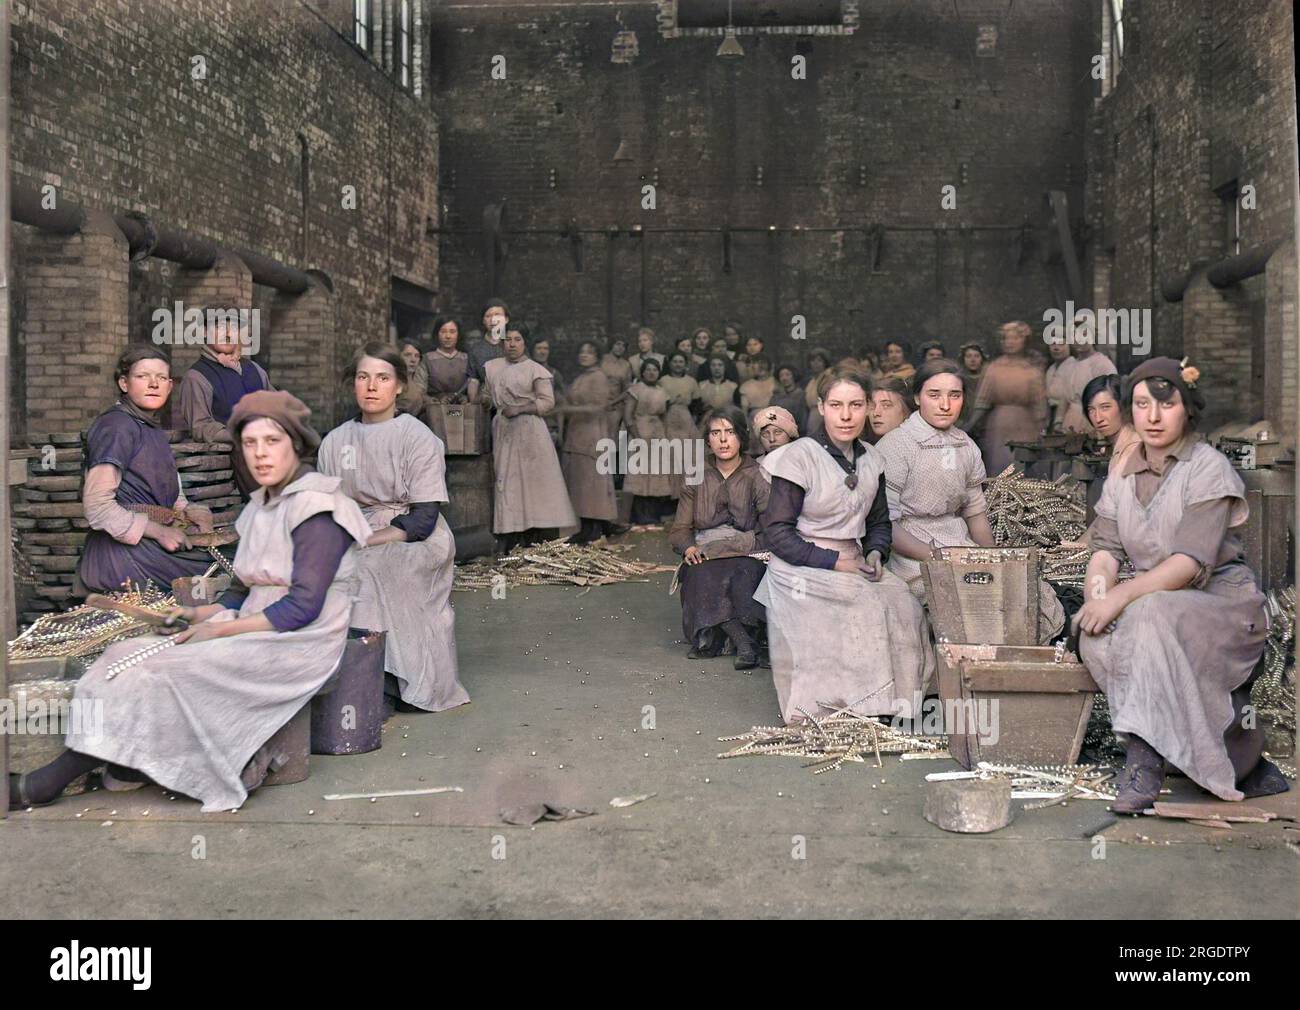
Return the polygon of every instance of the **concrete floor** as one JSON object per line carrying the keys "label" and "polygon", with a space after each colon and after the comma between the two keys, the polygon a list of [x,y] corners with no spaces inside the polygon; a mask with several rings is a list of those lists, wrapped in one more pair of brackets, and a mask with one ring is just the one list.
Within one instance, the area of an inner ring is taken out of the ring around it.
{"label": "concrete floor", "polygon": [[[1115,821],[1101,803],[1081,802],[1020,814],[1011,826],[990,836],[947,835],[921,818],[923,775],[957,766],[946,760],[857,765],[816,777],[793,758],[717,759],[719,737],[778,720],[769,672],[737,673],[728,659],[688,662],[680,637],[679,604],[664,573],[644,582],[581,591],[557,587],[511,589],[502,601],[485,591],[456,594],[461,675],[475,702],[449,714],[396,716],[387,724],[382,750],[355,757],[314,757],[307,782],[261,790],[237,813],[202,815],[194,803],[168,800],[153,786],[130,794],[89,793],[0,822],[0,915],[7,917],[286,917],[747,916],[1295,918],[1300,862],[1287,844],[1203,829],[1151,832],[1146,842],[1110,841],[1100,859],[1092,837]],[[538,799],[596,810],[592,818],[525,828],[501,824],[499,809]],[[325,802],[323,793],[460,785],[465,792],[415,798]],[[667,559],[660,538],[634,537],[640,557]],[[632,808],[611,808],[611,797],[654,792],[657,796]],[[642,729],[646,706],[654,706],[655,729]],[[792,857],[800,835],[806,858]]]}

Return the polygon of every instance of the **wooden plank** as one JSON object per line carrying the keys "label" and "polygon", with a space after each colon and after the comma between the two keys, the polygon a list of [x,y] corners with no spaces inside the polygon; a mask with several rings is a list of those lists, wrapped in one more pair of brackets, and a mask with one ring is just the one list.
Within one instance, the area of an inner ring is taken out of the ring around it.
{"label": "wooden plank", "polygon": [[1155,816],[1187,820],[1191,819],[1251,823],[1265,823],[1276,818],[1277,814],[1259,807],[1252,806],[1242,803],[1231,803],[1224,801],[1190,802],[1158,802],[1153,807]]}
{"label": "wooden plank", "polygon": [[962,684],[969,691],[981,693],[1056,693],[1097,692],[1099,688],[1083,666],[1078,664],[1060,664],[996,663],[962,660],[960,664]]}

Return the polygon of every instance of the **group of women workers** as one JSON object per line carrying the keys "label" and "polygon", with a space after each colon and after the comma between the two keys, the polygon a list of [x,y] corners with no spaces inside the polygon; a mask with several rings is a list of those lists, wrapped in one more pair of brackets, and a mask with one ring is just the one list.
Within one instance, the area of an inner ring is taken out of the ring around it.
{"label": "group of women workers", "polygon": [[[102,726],[75,727],[66,737],[67,749],[49,765],[9,780],[11,801],[26,806],[51,802],[79,775],[106,764],[105,785],[124,789],[147,779],[201,801],[205,811],[237,808],[271,769],[267,741],[313,697],[337,669],[349,634],[386,631],[385,668],[396,706],[438,712],[470,701],[459,680],[451,592],[455,544],[442,509],[448,502],[442,442],[426,425],[396,408],[410,377],[398,348],[374,342],[357,351],[350,370],[359,415],[322,437],[309,425],[310,410],[288,392],[256,389],[237,399],[227,425],[256,487],[236,521],[235,583],[218,600],[204,606],[176,608],[170,619],[178,634],[135,638],[112,645],[94,662],[75,688],[77,704],[102,704]],[[180,559],[188,544],[183,528],[131,510],[132,505],[179,509],[190,519],[160,414],[171,390],[170,362],[162,348],[144,344],[122,354],[115,377],[120,399],[89,427],[86,455],[87,484],[115,485],[112,502],[86,511],[93,528],[79,570],[88,588],[120,589],[118,578],[170,590],[173,577],[201,574],[213,558]]]}
{"label": "group of women workers", "polygon": [[[448,502],[442,442],[426,425],[398,409],[414,364],[397,348],[375,343],[361,348],[351,365],[358,415],[319,439],[305,406],[289,393],[257,388],[239,397],[225,422],[256,488],[237,521],[236,584],[215,603],[174,612],[186,628],[170,638],[140,637],[111,646],[76,686],[78,701],[105,702],[103,731],[73,730],[60,758],[8,783],[17,805],[51,802],[75,777],[102,764],[118,785],[148,778],[217,810],[238,807],[269,770],[265,742],[317,692],[338,666],[350,628],[387,631],[385,667],[403,705],[437,712],[469,701],[458,675],[450,594],[454,545],[442,508]],[[782,719],[794,723],[836,710],[906,719],[925,690],[935,662],[919,568],[935,546],[993,546],[982,487],[988,471],[985,457],[962,427],[972,368],[931,354],[903,385],[895,375],[878,384],[854,363],[826,367],[816,378],[816,432],[805,436],[788,408],[767,405],[748,419],[733,402],[714,405],[700,424],[709,455],[701,484],[649,488],[677,501],[669,539],[681,556],[682,626],[694,657],[734,650],[738,669],[763,663],[764,635]],[[1224,800],[1286,790],[1281,773],[1262,756],[1262,733],[1247,716],[1248,690],[1268,632],[1264,604],[1235,532],[1247,518],[1243,485],[1225,458],[1195,433],[1204,404],[1195,373],[1157,357],[1123,381],[1103,372],[1087,381],[1078,405],[1115,453],[1091,529],[1087,585],[1099,587],[1073,617],[1084,661],[1109,699],[1114,728],[1128,748],[1115,810],[1138,813],[1154,801],[1171,766]],[[183,497],[159,413],[171,390],[170,362],[160,349],[145,345],[124,353],[115,374],[120,399],[90,426],[86,452],[86,508],[92,527],[81,566],[90,588],[114,588],[122,579],[162,583],[204,567],[177,526],[154,520],[140,506],[160,506],[202,519]],[[568,423],[561,466],[542,417],[556,409],[550,371],[528,357],[526,339],[502,320],[498,355],[483,354],[481,392],[494,406],[499,506],[502,480],[521,497],[506,501],[507,525],[576,525],[566,480],[585,522],[613,522],[613,490],[593,447],[611,432],[611,369],[585,341],[563,411]],[[642,349],[640,389],[629,388],[623,418],[641,434],[690,404],[686,382],[662,390],[652,345]],[[1045,583],[1039,601],[1044,641],[1062,633],[1065,611]],[[688,378],[676,351],[667,358],[672,379]],[[675,422],[683,433],[696,422],[680,411]],[[1118,581],[1125,560],[1137,577]]]}

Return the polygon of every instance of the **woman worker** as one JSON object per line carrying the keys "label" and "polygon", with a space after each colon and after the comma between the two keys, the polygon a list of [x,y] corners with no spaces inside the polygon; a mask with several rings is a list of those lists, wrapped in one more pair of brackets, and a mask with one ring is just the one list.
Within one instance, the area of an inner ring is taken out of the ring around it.
{"label": "woman worker", "polygon": [[1127,421],[1121,404],[1122,394],[1122,382],[1117,374],[1105,374],[1090,380],[1083,390],[1081,401],[1090,424],[1099,437],[1107,443],[1110,456],[1109,467],[1120,468],[1124,459],[1142,443],[1131,422]]}
{"label": "woman worker", "polygon": [[1023,321],[1005,323],[1000,329],[1002,354],[988,365],[976,395],[976,404],[967,429],[981,444],[986,472],[997,475],[1012,463],[1012,453],[1007,443],[1011,441],[1032,441],[1038,438],[1046,423],[1047,404],[1043,373],[1037,362],[1026,350],[1031,327]]}
{"label": "woman worker", "polygon": [[606,535],[626,530],[617,526],[618,510],[612,475],[599,461],[603,455],[601,443],[608,438],[607,410],[612,398],[611,383],[598,365],[599,351],[594,341],[583,341],[578,348],[577,360],[580,371],[569,387],[565,403],[560,407],[566,418],[561,465],[570,500],[581,523],[581,529],[570,538],[571,543],[590,543]]}
{"label": "woman worker", "polygon": [[552,377],[545,367],[530,359],[526,342],[521,332],[510,328],[503,339],[504,357],[489,360],[484,366],[486,395],[498,412],[493,420],[494,467],[496,476],[493,527],[504,550],[554,536],[558,528],[579,526],[566,489],[557,453],[544,419],[556,405]]}
{"label": "woman worker", "polygon": [[[1264,597],[1244,561],[1237,532],[1249,514],[1242,482],[1225,457],[1196,434],[1196,422],[1206,403],[1196,387],[1198,373],[1162,356],[1143,363],[1127,378],[1124,400],[1142,444],[1108,474],[1089,534],[1094,551],[1084,584],[1098,587],[1074,617],[1084,663],[1107,696],[1114,729],[1128,750],[1113,811],[1139,814],[1157,799],[1169,764],[1221,799],[1233,801],[1281,792],[1289,788],[1276,767],[1262,757],[1263,734],[1246,712],[1255,668],[1264,650],[1268,627]],[[1126,556],[1138,574],[1131,581],[1118,583],[1118,569]]]}
{"label": "woman worker", "polygon": [[317,456],[320,473],[341,480],[340,490],[359,505],[373,531],[356,557],[361,592],[352,617],[354,627],[386,632],[384,669],[393,679],[389,692],[414,709],[438,712],[467,703],[470,697],[459,682],[454,613],[450,600],[455,552],[454,538],[442,510],[447,503],[444,444],[426,425],[410,414],[398,413],[397,404],[408,379],[405,358],[387,344],[369,343],[355,355],[351,369],[359,417],[337,427],[326,436]]}
{"label": "woman worker", "polygon": [[754,637],[764,620],[764,610],[753,597],[766,569],[763,562],[747,555],[763,549],[759,535],[759,517],[767,505],[769,486],[756,462],[744,454],[747,440],[743,415],[732,405],[713,410],[704,421],[708,451],[701,484],[684,486],[668,537],[673,548],[685,560],[680,570],[683,634],[691,646],[690,659],[717,656],[719,630],[736,647],[735,669],[751,669],[759,664],[758,645]]}
{"label": "woman worker", "polygon": [[153,521],[143,510],[150,505],[181,510],[191,522],[212,520],[210,511],[186,503],[167,433],[162,429],[159,414],[171,393],[170,358],[155,345],[135,345],[120,356],[114,372],[120,399],[93,421],[86,434],[82,499],[85,517],[91,528],[77,570],[81,582],[90,591],[113,592],[129,582],[143,586],[148,582],[168,593],[173,579],[203,575],[214,559],[207,551],[192,550],[181,528]]}
{"label": "woman worker", "polygon": [[[933,359],[923,364],[915,376],[917,410],[875,445],[883,457],[890,518],[893,523],[890,569],[906,582],[918,600],[926,598],[920,562],[930,559],[934,547],[968,546],[995,546],[982,485],[986,476],[979,449],[965,432],[956,426],[965,394],[960,365],[948,359]],[[1064,625],[1064,610],[1050,584],[1039,581],[1039,626],[1041,643],[1057,636]]]}
{"label": "woman worker", "polygon": [[762,529],[773,558],[754,597],[766,607],[773,676],[782,716],[786,723],[802,721],[826,706],[849,709],[863,715],[892,715],[909,709],[933,669],[934,661],[921,606],[900,579],[885,569],[891,537],[881,455],[861,440],[870,404],[871,379],[857,371],[836,367],[821,377],[817,407],[825,426],[821,436],[801,438],[768,457],[762,464],[773,480]]}
{"label": "woman worker", "polygon": [[[640,366],[640,380],[629,388],[626,395],[624,421],[630,438],[641,439],[647,447],[652,449],[666,439],[666,423],[669,410],[669,394],[659,386],[660,365],[654,358],[647,357]],[[634,525],[657,526],[676,509],[671,499],[676,489],[672,473],[639,472],[625,474],[624,491],[633,496],[630,519]],[[659,454],[652,451],[644,454],[644,458],[657,461]]]}
{"label": "woman worker", "polygon": [[[335,671],[344,651],[356,588],[354,547],[372,534],[357,505],[341,491],[339,478],[323,476],[302,463],[302,456],[319,445],[319,436],[308,425],[310,410],[287,392],[259,391],[243,396],[230,417],[230,427],[259,486],[237,520],[240,540],[233,567],[240,581],[214,604],[174,611],[192,625],[171,639],[146,635],[110,645],[76,685],[75,703],[102,707],[102,725],[69,731],[66,751],[45,767],[9,780],[11,802],[19,806],[49,803],[75,778],[107,762],[111,772],[130,779],[133,770],[167,788],[201,801],[205,812],[237,809],[266,776],[272,756],[265,743],[308,703]],[[148,647],[166,646],[134,663],[113,681],[114,667]]]}

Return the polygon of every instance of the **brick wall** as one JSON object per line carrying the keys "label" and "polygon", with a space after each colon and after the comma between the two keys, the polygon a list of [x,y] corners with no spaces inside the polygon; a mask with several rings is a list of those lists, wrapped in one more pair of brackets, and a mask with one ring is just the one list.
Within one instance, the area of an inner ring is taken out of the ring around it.
{"label": "brick wall", "polygon": [[[567,363],[577,338],[625,332],[643,318],[661,332],[661,343],[733,317],[765,337],[774,358],[802,357],[805,346],[822,342],[843,353],[891,337],[944,340],[952,351],[965,338],[991,339],[995,325],[1012,317],[1040,320],[1052,290],[1037,256],[1014,266],[1013,231],[1037,212],[1046,188],[1065,188],[1077,206],[1081,197],[1090,23],[1085,5],[1071,2],[955,5],[945,0],[884,0],[860,5],[860,26],[852,37],[743,35],[744,59],[717,59],[718,37],[660,38],[654,3],[555,5],[458,3],[435,12],[429,60],[443,126],[441,278],[444,303],[475,322],[489,283],[480,228],[484,205],[505,199],[509,247],[499,289],[515,312],[558,339],[557,361]],[[611,41],[621,26],[636,32],[639,54],[630,66],[611,63]],[[871,273],[865,228],[887,226],[879,272]],[[560,230],[569,222],[585,230],[581,273]],[[998,28],[995,55],[977,56],[977,30],[988,23]],[[809,335],[803,347],[789,341],[790,316],[806,315]],[[642,186],[657,179],[657,209],[642,209]],[[733,227],[731,271],[723,268],[723,226]],[[941,186],[957,185],[957,209],[941,209]],[[795,54],[806,56],[807,79],[790,76]],[[505,56],[506,80],[490,77],[495,55]],[[612,162],[621,141],[630,161]]]}
{"label": "brick wall", "polygon": [[[352,4],[329,0],[316,4],[254,0],[88,0],[78,3],[40,0],[13,5],[12,170],[20,185],[55,185],[58,196],[109,212],[140,211],[162,226],[199,233],[230,249],[252,250],[299,268],[319,268],[333,280],[339,335],[296,350],[314,359],[306,370],[327,388],[293,390],[336,411],[346,403],[335,378],[356,345],[388,333],[390,275],[437,289],[437,242],[426,236],[427,223],[438,219],[436,121],[422,80],[419,95],[398,89],[382,69],[382,49],[370,60],[350,44]],[[25,430],[24,363],[30,357],[33,373],[66,382],[67,398],[93,413],[111,401],[111,385],[106,375],[69,371],[59,363],[74,332],[23,318],[33,296],[27,289],[37,271],[58,265],[42,235],[17,224],[14,229],[15,282],[14,423],[18,434]],[[133,340],[148,339],[150,314],[194,281],[174,265],[150,259],[129,266],[129,300],[123,319]],[[273,290],[254,289],[252,303],[270,308]],[[344,186],[356,188],[356,210],[343,209]],[[192,78],[194,56],[205,58],[206,79]],[[424,68],[424,44],[416,33],[418,66]],[[303,187],[303,141],[308,161],[308,187]],[[75,284],[68,293],[70,311],[81,293]],[[263,343],[275,342],[263,319]],[[425,3],[415,3],[422,25]]]}
{"label": "brick wall", "polygon": [[[1285,372],[1287,347],[1296,344],[1294,326],[1288,340],[1277,332],[1284,317],[1294,320],[1294,290],[1258,276],[1221,291],[1205,282],[1202,268],[1233,253],[1228,218],[1234,204],[1219,193],[1231,179],[1254,188],[1255,208],[1240,210],[1240,248],[1243,252],[1282,240],[1293,244],[1295,156],[1292,5],[1284,0],[1247,0],[1229,5],[1207,0],[1139,0],[1125,4],[1129,33],[1127,49],[1114,91],[1098,103],[1090,127],[1098,148],[1090,153],[1089,221],[1097,231],[1093,290],[1108,290],[1114,307],[1154,309],[1156,336],[1154,353],[1194,355],[1204,374],[1210,402],[1207,424],[1269,416],[1294,441],[1296,406],[1294,377]],[[1165,279],[1188,277],[1187,294],[1181,301],[1167,301],[1159,291]]]}

